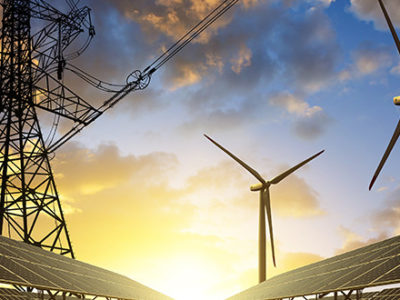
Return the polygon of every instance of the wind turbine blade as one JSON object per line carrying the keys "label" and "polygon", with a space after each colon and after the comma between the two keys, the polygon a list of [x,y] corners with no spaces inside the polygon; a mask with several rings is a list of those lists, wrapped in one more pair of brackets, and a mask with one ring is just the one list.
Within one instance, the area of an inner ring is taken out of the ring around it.
{"label": "wind turbine blade", "polygon": [[265,181],[261,176],[259,173],[249,166],[248,165],[233,154],[223,147],[208,136],[205,134],[203,135],[218,147],[232,158],[237,162],[255,177],[262,183],[265,183]]}
{"label": "wind turbine blade", "polygon": [[267,215],[268,221],[269,231],[271,243],[271,248],[273,263],[276,268],[275,252],[274,243],[273,233],[272,220],[271,206],[270,203],[270,199],[269,188],[267,188],[263,191],[262,191],[264,199],[265,207]]}
{"label": "wind turbine blade", "polygon": [[398,50],[398,51],[400,55],[400,42],[397,34],[394,27],[386,10],[382,0],[379,0],[379,3],[384,14],[386,20],[389,27],[394,40]]}
{"label": "wind turbine blade", "polygon": [[315,158],[324,152],[326,150],[323,150],[318,153],[314,155],[300,163],[288,170],[269,181],[272,184],[276,184],[278,183],[289,175]]}
{"label": "wind turbine blade", "polygon": [[370,191],[377,178],[387,159],[397,140],[400,134],[400,119],[399,121],[393,135],[387,148],[374,174],[370,184],[369,187],[369,189]]}

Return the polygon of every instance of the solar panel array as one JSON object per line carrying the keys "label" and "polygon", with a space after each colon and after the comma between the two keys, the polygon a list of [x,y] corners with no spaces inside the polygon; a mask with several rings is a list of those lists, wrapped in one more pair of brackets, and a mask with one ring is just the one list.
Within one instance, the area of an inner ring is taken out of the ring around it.
{"label": "solar panel array", "polygon": [[375,300],[396,300],[400,299],[400,288],[395,288],[391,289],[386,289],[376,294],[375,294],[373,298],[370,299]]}
{"label": "solar panel array", "polygon": [[0,283],[12,284],[36,288],[42,290],[55,290],[95,296],[117,298],[130,299],[134,300],[139,299],[159,300],[172,299],[129,278],[107,270],[63,256],[49,252],[34,246],[0,236]]}
{"label": "solar panel array", "polygon": [[254,299],[274,299],[319,294],[335,291],[351,290],[394,283],[400,283],[400,236],[396,237],[361,248],[312,264],[278,275],[258,285],[229,298],[229,300]]}
{"label": "solar panel array", "polygon": [[33,297],[36,295],[30,295],[32,294],[20,292],[16,290],[0,288],[0,300],[32,300],[36,299]]}
{"label": "solar panel array", "polygon": [[32,293],[28,292],[21,292],[17,290],[9,288],[0,288],[0,300],[48,300],[52,299],[59,300],[76,300],[79,298],[75,297],[62,295],[51,296],[46,294],[40,294],[33,292]]}

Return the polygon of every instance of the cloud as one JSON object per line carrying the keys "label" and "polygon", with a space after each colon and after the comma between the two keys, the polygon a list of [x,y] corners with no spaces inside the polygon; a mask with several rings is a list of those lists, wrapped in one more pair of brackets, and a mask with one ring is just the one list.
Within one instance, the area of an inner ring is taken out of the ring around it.
{"label": "cloud", "polygon": [[374,47],[370,45],[367,45],[357,50],[354,54],[355,70],[359,75],[368,75],[375,72],[381,68],[389,66],[391,63],[391,56],[389,50],[385,47]]}
{"label": "cloud", "polygon": [[393,62],[393,58],[391,49],[386,46],[376,45],[369,43],[363,43],[355,50],[351,54],[352,59],[351,63],[338,74],[338,80],[341,82],[345,82],[350,80],[354,80],[358,79],[378,73],[389,69],[392,74],[396,74],[396,67],[392,67]]}
{"label": "cloud", "polygon": [[[303,18],[289,19],[282,23],[281,27],[281,35],[278,40],[280,44],[279,51],[277,51],[277,56],[284,64],[285,69],[283,74],[294,88],[304,92],[316,92],[330,84],[335,77],[336,73],[335,68],[339,58],[340,50],[336,42],[336,38],[335,33],[328,19],[321,8],[317,8],[308,12]],[[297,47],[287,47],[288,41]]]}
{"label": "cloud", "polygon": [[251,66],[251,61],[252,53],[250,49],[244,45],[241,45],[239,52],[236,57],[235,57],[231,59],[232,67],[231,67],[233,71],[237,74],[241,73],[242,68]]}
{"label": "cloud", "polygon": [[[335,34],[322,9],[317,8],[306,16],[293,19],[288,12],[289,8],[277,5],[260,5],[244,13],[249,16],[238,19],[234,18],[230,26],[226,27],[218,38],[211,40],[204,52],[218,53],[213,57],[222,58],[214,60],[215,72],[208,67],[202,78],[201,84],[195,87],[186,104],[192,120],[185,122],[184,130],[192,130],[202,126],[207,128],[232,130],[246,124],[248,120],[255,121],[263,119],[269,114],[268,107],[263,105],[261,101],[266,96],[257,94],[257,88],[262,87],[266,90],[275,77],[284,78],[296,95],[308,95],[336,82],[337,74],[336,67],[340,54],[336,41]],[[297,120],[294,125],[294,132],[299,136],[305,139],[312,139],[324,133],[330,119],[319,106],[304,108],[299,107],[293,109],[303,109],[300,113],[293,112]],[[197,52],[190,56],[194,59],[203,55]],[[287,47],[287,41],[291,41],[297,47]],[[228,96],[230,99],[228,104],[226,100]],[[217,126],[210,126],[216,122]],[[175,73],[180,70],[178,66]]]}
{"label": "cloud", "polygon": [[331,119],[328,117],[320,106],[310,106],[309,104],[299,97],[288,92],[280,92],[272,95],[269,99],[269,104],[284,109],[289,115],[294,117],[293,129],[297,136],[307,140],[314,139],[322,135],[325,131],[327,127],[331,122]]}
{"label": "cloud", "polygon": [[[53,165],[60,187],[69,194],[81,193],[85,195],[95,194],[104,190],[116,188],[118,186],[133,182],[137,184],[147,185],[152,184],[156,181],[159,183],[166,182],[165,173],[173,170],[177,165],[177,161],[176,157],[170,154],[162,153],[154,153],[138,157],[131,155],[121,156],[118,149],[115,145],[101,145],[97,150],[90,150],[77,143],[69,143],[58,153]],[[79,168],[79,176],[76,176],[77,168]]]}
{"label": "cloud", "polygon": [[[359,19],[367,21],[373,21],[378,29],[388,30],[387,24],[382,11],[378,2],[374,0],[351,0],[351,4],[350,9]],[[398,9],[398,2],[395,0],[387,0],[383,2],[390,17],[395,26],[400,26],[400,13]]]}
{"label": "cloud", "polygon": [[390,233],[399,234],[400,232],[400,191],[400,187],[397,187],[394,191],[390,192],[385,199],[385,203],[384,208],[378,210],[374,212],[371,218],[376,229],[385,228],[386,232]]}
{"label": "cloud", "polygon": [[[309,185],[308,185],[304,179],[295,174],[292,174],[277,185],[270,188],[271,199],[271,204],[276,213],[282,216],[291,217],[307,217],[324,215],[325,213],[320,207],[317,192]],[[279,169],[283,171],[288,169],[289,167]]]}
{"label": "cloud", "polygon": [[[329,84],[335,74],[334,66],[338,58],[338,50],[333,30],[322,9],[317,8],[306,17],[292,18],[291,7],[286,6],[279,1],[257,1],[253,0],[234,8],[220,21],[207,30],[207,34],[189,45],[154,75],[149,87],[143,92],[136,92],[126,98],[116,109],[140,115],[144,112],[152,113],[175,105],[182,107],[188,112],[183,125],[188,131],[204,126],[204,120],[208,120],[218,128],[237,128],[242,124],[249,124],[249,120],[264,120],[269,107],[260,108],[261,96],[256,93],[259,87],[268,87],[275,77],[286,78],[294,90],[314,92]],[[126,75],[135,69],[142,69],[215,5],[218,1],[212,0],[202,2],[186,0],[136,1],[134,6],[131,1],[121,0],[89,1],[89,6],[93,8],[93,19],[96,26],[96,36],[92,44],[84,55],[73,63],[106,81],[117,83],[124,83]],[[82,88],[82,82],[68,76],[65,81],[85,99],[98,106],[111,95],[95,92],[90,88]],[[312,122],[308,120],[305,124],[299,123],[298,134],[306,138],[320,134],[318,124],[323,120]],[[297,47],[286,47],[289,40],[297,44]],[[70,123],[63,127],[69,129]],[[168,101],[173,96],[174,101]],[[217,118],[221,118],[221,125]]]}
{"label": "cloud", "polygon": [[397,65],[393,67],[392,68],[390,71],[390,73],[396,75],[400,75],[400,64]]}
{"label": "cloud", "polygon": [[[147,37],[153,40],[160,37],[160,35],[164,35],[176,40],[182,36],[201,20],[221,2],[214,0],[203,1],[177,0],[171,0],[153,1],[143,0],[135,1],[134,6],[130,1],[118,0],[109,0],[108,2],[113,4],[125,18],[129,19],[138,23],[146,34]],[[201,34],[200,38],[196,42],[206,43],[211,36],[221,27],[226,26],[230,21],[230,17],[224,16],[215,22],[212,29]]]}
{"label": "cloud", "polygon": [[353,232],[349,229],[342,226],[340,226],[339,231],[342,236],[345,239],[341,248],[335,251],[335,255],[337,255],[351,251],[380,241],[387,239],[389,237],[384,233],[380,233],[377,237],[366,239],[365,239],[359,235]]}
{"label": "cloud", "polygon": [[[231,99],[230,102],[223,101],[224,98],[217,99],[220,93],[218,90],[212,97],[208,97],[209,91],[199,91],[195,96],[197,101],[190,101],[187,105],[189,119],[182,124],[179,128],[179,131],[184,134],[193,134],[193,132],[213,132],[239,129],[243,129],[245,126],[254,125],[257,119],[264,116],[267,108],[259,104],[260,99],[262,96],[255,94],[242,98]],[[254,108],[258,106],[257,110]]]}
{"label": "cloud", "polygon": [[[210,192],[210,195],[226,195],[226,201],[224,198],[214,197],[218,201],[228,207],[224,208],[220,207],[218,208],[227,209],[236,206],[241,207],[243,211],[254,208],[254,201],[247,200],[252,197],[246,186],[250,184],[244,179],[252,177],[244,170],[234,162],[223,162],[217,166],[203,169],[188,179],[190,190],[209,189],[219,190],[219,193],[214,192]],[[270,191],[271,195],[271,201],[274,213],[280,216],[291,217],[309,217],[324,214],[319,205],[318,194],[307,184],[305,180],[295,174],[292,174],[278,185],[271,187]],[[276,175],[288,168],[281,168],[272,175]],[[270,178],[272,174],[263,177],[267,179]],[[240,185],[244,188],[239,189]]]}
{"label": "cloud", "polygon": [[274,95],[270,98],[269,103],[275,106],[278,106],[285,109],[288,113],[296,115],[302,117],[309,117],[323,110],[321,107],[317,106],[310,107],[308,103],[301,99],[288,92],[283,92]]}

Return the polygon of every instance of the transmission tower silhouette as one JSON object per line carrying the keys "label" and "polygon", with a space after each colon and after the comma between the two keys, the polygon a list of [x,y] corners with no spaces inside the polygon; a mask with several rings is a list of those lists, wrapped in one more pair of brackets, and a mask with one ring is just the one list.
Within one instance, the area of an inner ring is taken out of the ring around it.
{"label": "transmission tower silhouette", "polygon": [[[91,22],[90,9],[86,6],[78,7],[78,1],[66,0],[68,13],[64,13],[43,0],[0,0],[3,11],[1,36],[0,81],[0,176],[1,184],[0,207],[0,234],[64,255],[75,258],[50,163],[55,151],[131,92],[146,88],[150,81],[152,74],[168,61],[239,0],[225,0],[146,68],[142,71],[136,70],[129,75],[125,84],[117,85],[102,81],[73,65],[70,61],[81,55],[89,45],[96,32]],[[97,109],[63,84],[63,78],[66,71],[78,76],[87,83],[100,90],[113,94]],[[54,115],[54,121],[48,137],[44,138],[39,122],[38,109]],[[63,133],[57,132],[60,117],[72,121],[70,128]],[[87,35],[85,40],[76,50],[70,50],[70,46],[81,35]],[[40,29],[32,33],[32,19],[39,19]]]}

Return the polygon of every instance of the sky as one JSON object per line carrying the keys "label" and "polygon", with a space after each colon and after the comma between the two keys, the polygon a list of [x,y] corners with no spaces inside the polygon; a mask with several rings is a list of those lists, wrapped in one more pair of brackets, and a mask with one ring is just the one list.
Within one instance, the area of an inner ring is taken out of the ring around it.
{"label": "sky", "polygon": [[[277,268],[273,267],[269,247],[267,251],[267,277],[399,234],[400,230],[400,179],[396,171],[400,161],[399,147],[395,148],[372,190],[368,192],[368,185],[399,119],[399,111],[391,100],[400,94],[400,59],[376,0],[241,0],[226,15],[155,73],[146,90],[133,92],[68,143],[58,150],[52,164],[71,240],[77,259],[123,274],[176,299],[223,299],[257,284],[258,214],[258,194],[250,191],[250,185],[257,183],[255,179],[203,136],[205,132],[269,179],[323,149],[324,153],[301,169],[270,189],[277,260]],[[82,0],[79,4],[91,7],[96,36],[84,54],[70,63],[105,81],[123,83],[130,72],[143,69],[218,4],[218,0]],[[66,72],[65,79],[75,92],[97,106],[112,95],[94,90]],[[386,0],[387,9],[395,25],[400,26],[400,12],[396,0]],[[44,116],[41,124],[45,130],[50,122]]]}

